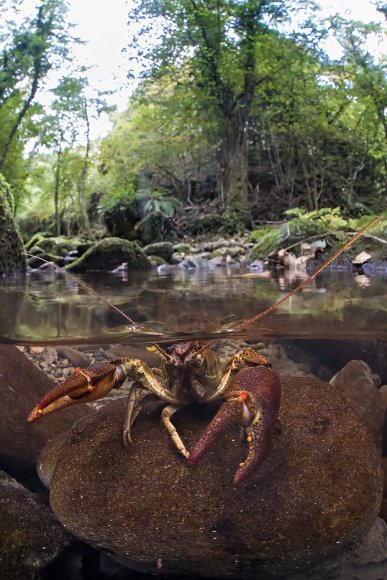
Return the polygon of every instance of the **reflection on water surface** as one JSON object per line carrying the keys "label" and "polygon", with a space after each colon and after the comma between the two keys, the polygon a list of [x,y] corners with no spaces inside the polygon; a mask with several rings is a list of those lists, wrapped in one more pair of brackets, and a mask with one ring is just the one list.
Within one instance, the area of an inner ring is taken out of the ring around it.
{"label": "reflection on water surface", "polygon": [[[283,296],[301,281],[288,273],[275,277],[267,273],[258,275],[236,270],[186,270],[174,268],[164,272],[90,273],[79,278],[125,313],[140,326],[134,333],[129,330],[123,317],[68,278],[57,272],[35,271],[26,277],[0,280],[0,337],[18,342],[32,340],[38,343],[50,340],[72,343],[87,342],[139,342],[173,340],[190,334],[198,338],[230,335],[229,327],[258,313]],[[301,292],[294,296],[259,323],[237,335],[261,337],[326,338],[387,337],[387,325],[386,282],[383,275],[368,278],[347,272],[328,271],[322,274]]]}

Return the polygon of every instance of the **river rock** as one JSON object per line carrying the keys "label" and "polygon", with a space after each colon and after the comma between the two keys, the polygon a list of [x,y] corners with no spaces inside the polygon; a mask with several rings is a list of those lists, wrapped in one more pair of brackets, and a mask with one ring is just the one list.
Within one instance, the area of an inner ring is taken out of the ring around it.
{"label": "river rock", "polygon": [[352,360],[346,365],[331,379],[330,383],[340,390],[352,407],[363,419],[379,450],[381,452],[384,415],[384,408],[380,394],[374,383],[373,376],[371,370],[366,363],[360,360]]}
{"label": "river rock", "polygon": [[54,561],[70,543],[70,536],[63,528],[53,515],[50,509],[34,494],[28,491],[15,480],[0,470],[0,580],[32,580],[39,577],[46,567]]}
{"label": "river rock", "polygon": [[148,256],[157,256],[161,258],[167,262],[171,259],[173,252],[173,244],[167,240],[163,242],[158,242],[150,244],[144,247],[143,252]]}
{"label": "river rock", "polygon": [[23,475],[33,468],[40,451],[48,439],[69,428],[74,421],[91,411],[86,404],[73,409],[66,410],[62,413],[48,416],[32,424],[27,422],[28,414],[45,393],[55,386],[54,382],[41,371],[17,348],[11,345],[0,345],[0,458],[2,467],[13,476],[18,477]]}
{"label": "river rock", "polygon": [[90,360],[88,356],[87,356],[79,350],[68,346],[63,345],[59,345],[56,349],[59,355],[64,358],[68,359],[74,367],[84,367],[89,366]]}
{"label": "river rock", "polygon": [[136,270],[147,269],[151,268],[151,263],[141,248],[137,243],[119,238],[105,238],[95,244],[90,248],[79,258],[65,268],[72,271],[100,270],[111,271],[121,264],[126,263],[128,269],[132,269]]}
{"label": "river rock", "polygon": [[384,478],[384,487],[382,501],[381,509],[380,514],[383,519],[387,522],[387,457],[382,457],[382,466]]}
{"label": "river rock", "polygon": [[[83,418],[74,425],[61,450],[51,484],[50,502],[55,513],[68,530],[92,545],[114,554],[129,567],[138,571],[169,574],[252,579],[286,576],[296,567],[333,555],[362,538],[372,526],[379,512],[382,490],[382,474],[377,450],[365,426],[335,387],[315,379],[283,377],[280,421],[269,456],[255,475],[238,485],[232,485],[233,475],[247,453],[240,426],[231,426],[198,465],[190,466],[180,457],[160,423],[159,403],[148,403],[132,428],[132,445],[128,448],[123,447],[121,432],[126,410],[124,405],[118,401],[101,408],[95,415]],[[213,406],[191,406],[174,415],[174,424],[190,449],[214,412]]]}

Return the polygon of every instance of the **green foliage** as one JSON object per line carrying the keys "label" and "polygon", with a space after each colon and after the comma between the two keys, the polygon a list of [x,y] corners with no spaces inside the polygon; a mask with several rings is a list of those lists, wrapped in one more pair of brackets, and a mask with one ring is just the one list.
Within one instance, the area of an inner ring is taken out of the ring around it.
{"label": "green foliage", "polygon": [[132,192],[146,190],[171,190],[176,197],[183,200],[189,198],[193,183],[200,183],[212,172],[211,163],[214,158],[214,150],[217,145],[210,135],[213,130],[213,123],[211,118],[205,114],[200,117],[196,105],[195,94],[187,88],[186,72],[182,70],[179,76],[179,83],[168,75],[153,84],[145,83],[133,98],[129,109],[125,112],[114,116],[115,123],[112,132],[102,142],[99,155],[99,160],[105,192],[103,206],[112,205],[107,198],[119,198],[122,192]]}
{"label": "green foliage", "polygon": [[308,211],[298,208],[288,210],[284,212],[285,217],[292,218],[287,222],[287,226],[292,237],[305,237],[329,231],[338,231],[348,229],[348,222],[341,217],[341,210],[338,208],[322,208],[318,210]]}
{"label": "green foliage", "polygon": [[159,43],[146,50],[141,46],[142,61],[149,66],[146,74],[157,83],[166,76],[174,76],[180,81],[179,71],[186,70],[185,89],[195,95],[199,124],[209,111],[213,119],[213,131],[210,137],[219,141],[215,157],[218,189],[222,194],[226,207],[248,210],[247,189],[247,178],[246,139],[249,116],[255,91],[261,79],[260,62],[257,57],[256,48],[262,38],[273,33],[272,25],[285,16],[286,4],[273,1],[255,2],[251,0],[243,2],[224,0],[216,3],[203,0],[188,2],[183,0],[152,2],[140,0],[130,16],[144,24],[141,36],[149,32],[149,26],[153,19],[157,18],[162,29]]}
{"label": "green foliage", "polygon": [[126,191],[118,190],[109,191],[109,194],[105,194],[102,199],[99,205],[99,209],[103,212],[109,211],[114,208],[125,205],[127,200],[134,197],[135,193],[131,183]]}
{"label": "green foliage", "polygon": [[174,215],[177,209],[181,206],[181,202],[177,199],[167,194],[161,192],[155,191],[150,192],[146,192],[139,194],[140,199],[145,199],[144,212],[148,214],[159,214],[165,218],[172,218]]}
{"label": "green foliage", "polygon": [[268,228],[263,228],[259,230],[254,230],[251,234],[251,239],[256,242],[251,252],[250,257],[251,261],[263,259],[280,247],[282,242],[288,237],[288,229],[285,224],[284,226]]}
{"label": "green foliage", "polygon": [[[338,34],[348,35],[344,27],[356,32],[356,43],[341,62],[331,62],[312,44],[328,32],[315,26],[308,38],[297,35],[286,35],[275,29],[275,20],[271,21],[272,28],[260,29],[259,18],[274,6],[269,2],[258,8],[257,3],[199,2],[194,6],[180,1],[151,3],[139,0],[135,17],[151,27],[153,18],[164,17],[160,44],[142,52],[149,66],[146,78],[131,101],[129,110],[116,117],[114,131],[102,142],[100,161],[105,186],[104,205],[122,191],[171,189],[180,200],[195,201],[217,197],[226,205],[231,202],[237,182],[242,189],[249,184],[256,207],[255,217],[277,218],[286,208],[298,205],[313,210],[339,203],[344,209],[343,215],[365,215],[377,210],[383,200],[387,167],[386,142],[380,110],[369,101],[371,95],[384,95],[383,64],[375,64],[369,56],[364,59],[364,46],[373,29],[339,21]],[[259,13],[247,42],[243,33],[255,9]],[[261,183],[271,184],[264,196],[259,193]],[[367,67],[367,75],[363,75],[361,67]],[[250,68],[245,67],[249,55]],[[251,91],[245,92],[246,82]],[[354,49],[357,60],[354,67]]]}
{"label": "green foliage", "polygon": [[[293,208],[284,212],[285,218],[290,218],[284,223],[275,227],[265,226],[251,232],[251,239],[256,242],[251,253],[252,259],[262,259],[284,246],[289,246],[295,243],[306,239],[320,237],[325,238],[329,237],[331,243],[338,248],[348,240],[348,232],[357,232],[371,221],[370,216],[354,219],[343,219],[340,208],[322,208],[318,210],[309,212],[302,208]],[[376,231],[383,232],[387,225],[387,219],[378,224]]]}
{"label": "green foliage", "polygon": [[[274,234],[264,230],[251,235],[265,247],[285,236],[306,237],[329,229],[338,233],[346,229],[352,217],[361,217],[377,211],[385,202],[385,187],[387,176],[386,59],[374,60],[367,48],[369,39],[381,34],[380,27],[336,18],[328,23],[318,23],[314,14],[307,35],[285,32],[280,26],[294,6],[283,2],[231,1],[138,0],[130,16],[143,26],[139,40],[132,38],[128,54],[143,61],[143,79],[125,112],[113,115],[114,128],[98,147],[90,142],[90,122],[108,108],[102,94],[90,96],[86,69],[66,73],[53,91],[54,102],[50,109],[37,104],[35,96],[49,72],[67,59],[73,40],[66,20],[66,0],[49,0],[36,4],[35,13],[18,23],[11,17],[0,21],[0,159],[3,154],[3,172],[13,187],[16,214],[31,234],[41,227],[68,233],[88,231],[88,205],[92,193],[98,194],[100,211],[124,216],[132,199],[138,202],[140,226],[161,230],[164,219],[171,218],[179,206],[213,202],[222,209],[220,219],[204,214],[199,231],[211,227],[226,234],[242,232],[251,225],[245,210],[253,210],[253,219],[277,219],[288,207],[301,207],[287,214],[287,227]],[[328,25],[344,49],[341,61],[330,61],[317,43],[328,34]],[[156,18],[160,32],[158,44],[143,42],[146,34],[153,31]],[[36,155],[34,144],[46,147],[49,153]],[[29,158],[23,153],[27,144],[32,152]],[[328,209],[337,205],[343,208],[342,212]]]}
{"label": "green foliage", "polygon": [[4,19],[7,29],[7,35],[0,26],[0,119],[2,127],[0,138],[0,168],[14,185],[20,176],[20,171],[12,171],[15,163],[19,168],[23,165],[23,149],[26,139],[33,137],[33,123],[36,115],[42,110],[33,105],[40,85],[50,70],[67,57],[71,39],[64,16],[68,9],[65,0],[48,0],[36,7],[36,13],[34,17],[26,16],[22,21],[9,18]]}

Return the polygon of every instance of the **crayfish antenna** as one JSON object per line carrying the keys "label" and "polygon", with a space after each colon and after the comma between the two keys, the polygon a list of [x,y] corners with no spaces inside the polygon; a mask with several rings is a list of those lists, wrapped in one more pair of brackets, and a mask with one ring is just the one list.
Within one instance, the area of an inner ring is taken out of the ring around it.
{"label": "crayfish antenna", "polygon": [[154,342],[153,346],[168,362],[172,363],[173,361],[173,357],[169,354],[159,345],[155,343]]}
{"label": "crayfish antenna", "polygon": [[[309,284],[327,267],[354,243],[368,230],[384,219],[384,215],[380,215],[359,231],[347,242],[320,266],[294,289],[283,297],[264,310],[249,319],[235,325],[235,326],[228,328],[229,332],[238,331],[247,328],[259,320],[267,316],[290,298],[296,294]],[[202,346],[195,354],[195,357],[212,347],[216,340],[211,340]]]}

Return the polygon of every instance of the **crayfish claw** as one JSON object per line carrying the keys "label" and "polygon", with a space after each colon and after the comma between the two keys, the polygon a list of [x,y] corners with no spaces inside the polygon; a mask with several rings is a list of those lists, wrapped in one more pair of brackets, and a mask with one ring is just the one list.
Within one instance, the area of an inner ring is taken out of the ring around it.
{"label": "crayfish claw", "polygon": [[248,447],[248,453],[245,461],[241,462],[234,478],[234,484],[239,483],[255,472],[265,459],[270,449],[274,430],[279,412],[280,398],[280,385],[278,376],[272,369],[262,365],[262,366],[242,368],[237,374],[229,391],[225,394],[226,400],[207,427],[198,441],[193,448],[188,459],[189,463],[196,464],[210,445],[214,442],[229,423],[236,421],[245,427]]}
{"label": "crayfish claw", "polygon": [[234,422],[240,418],[240,406],[233,400],[226,400],[217,412],[212,420],[206,428],[197,442],[189,454],[188,461],[191,464],[196,464],[202,457],[210,446],[217,440],[219,436],[226,428],[229,423]]}
{"label": "crayfish claw", "polygon": [[27,420],[33,422],[42,416],[57,410],[63,408],[76,404],[93,401],[104,396],[113,388],[118,388],[125,381],[126,376],[121,365],[109,362],[95,363],[89,367],[82,369],[78,368],[62,383],[47,393],[39,402],[30,413]]}

